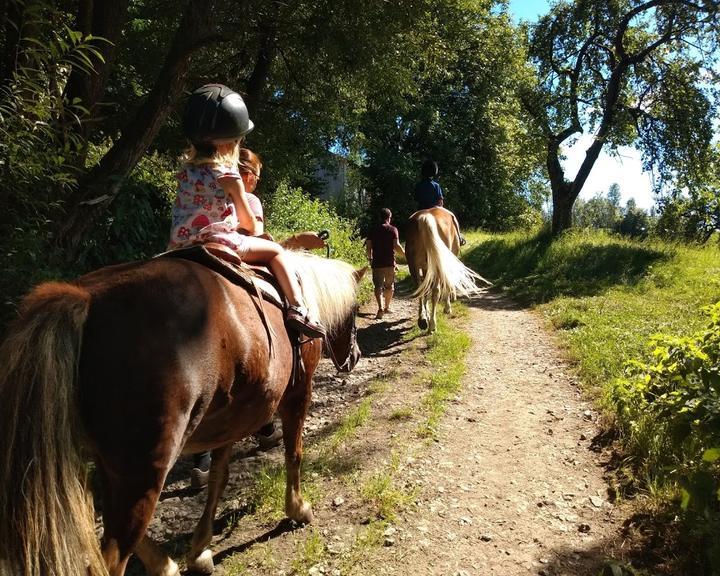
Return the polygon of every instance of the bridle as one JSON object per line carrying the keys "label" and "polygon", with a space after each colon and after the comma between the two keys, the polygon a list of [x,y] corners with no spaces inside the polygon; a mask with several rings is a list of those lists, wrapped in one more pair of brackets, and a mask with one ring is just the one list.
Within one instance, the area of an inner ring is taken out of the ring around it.
{"label": "bridle", "polygon": [[352,313],[352,324],[350,336],[350,343],[348,347],[348,354],[342,363],[339,362],[333,351],[332,347],[329,343],[326,336],[323,340],[323,348],[326,354],[332,361],[338,373],[339,372],[350,372],[350,363],[357,341],[357,328],[355,318],[358,308],[359,307],[355,306]]}

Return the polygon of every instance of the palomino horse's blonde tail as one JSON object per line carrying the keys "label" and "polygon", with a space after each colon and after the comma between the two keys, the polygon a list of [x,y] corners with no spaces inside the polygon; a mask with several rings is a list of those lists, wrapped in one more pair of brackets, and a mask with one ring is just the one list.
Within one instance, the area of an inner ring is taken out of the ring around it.
{"label": "palomino horse's blonde tail", "polygon": [[430,214],[420,214],[417,218],[418,232],[421,245],[425,247],[427,263],[423,280],[413,294],[413,297],[429,297],[434,289],[438,289],[440,298],[474,295],[479,291],[477,280],[490,286],[490,282],[463,264],[444,243],[439,234],[435,218]]}
{"label": "palomino horse's blonde tail", "polygon": [[11,327],[0,351],[0,575],[47,576],[98,576],[107,574],[95,533],[91,499],[85,485],[86,466],[80,452],[81,439],[76,382],[82,330],[88,313],[90,296],[84,289],[69,284],[49,283],[36,288],[23,302],[20,316]]}

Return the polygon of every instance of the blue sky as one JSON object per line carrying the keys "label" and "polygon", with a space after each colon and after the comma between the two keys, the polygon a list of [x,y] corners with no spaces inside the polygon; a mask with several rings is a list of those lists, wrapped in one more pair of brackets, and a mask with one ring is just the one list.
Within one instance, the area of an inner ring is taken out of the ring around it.
{"label": "blue sky", "polygon": [[[620,185],[621,199],[623,204],[630,198],[634,198],[638,206],[647,209],[654,204],[650,174],[643,172],[639,152],[633,148],[621,148],[619,158],[613,158],[603,153],[596,162],[583,188],[580,197],[586,199],[593,197],[598,192],[606,192],[613,183]],[[523,20],[532,22],[549,10],[550,2],[546,0],[509,0],[509,8],[516,21]],[[568,178],[572,179],[583,159],[585,151],[591,141],[589,136],[582,136],[573,147],[564,147],[564,152],[567,158],[563,164],[566,170]]]}

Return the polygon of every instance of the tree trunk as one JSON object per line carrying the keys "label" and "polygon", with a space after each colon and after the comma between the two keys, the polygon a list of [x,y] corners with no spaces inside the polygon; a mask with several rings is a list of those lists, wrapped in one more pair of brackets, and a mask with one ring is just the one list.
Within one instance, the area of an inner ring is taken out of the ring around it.
{"label": "tree trunk", "polygon": [[565,174],[559,159],[559,150],[561,141],[555,136],[548,138],[547,147],[547,169],[551,185],[553,206],[552,221],[552,234],[556,236],[572,226],[572,208],[578,193],[575,189],[574,182],[565,181]]}
{"label": "tree trunk", "polygon": [[572,187],[571,183],[566,182],[558,189],[553,186],[552,194],[553,200],[552,227],[552,232],[553,236],[557,236],[564,231],[572,227],[572,210],[576,196],[573,197],[571,191]]}
{"label": "tree trunk", "polygon": [[124,180],[132,170],[150,145],[185,86],[190,65],[190,57],[201,45],[211,39],[213,10],[205,0],[189,0],[165,61],[154,87],[131,121],[124,128],[120,137],[93,170],[83,180],[74,199],[69,203],[70,209],[65,222],[58,232],[56,243],[61,259],[68,262],[76,260],[85,234],[96,222],[98,218],[117,195]]}
{"label": "tree trunk", "polygon": [[[99,39],[94,41],[93,45],[103,57],[103,61],[94,60],[94,73],[90,73],[74,68],[71,72],[65,91],[65,98],[71,105],[75,99],[80,99],[80,104],[90,112],[88,116],[79,128],[83,137],[87,138],[91,134],[94,119],[97,113],[97,105],[104,93],[107,80],[118,50],[117,45],[121,38],[122,29],[127,19],[129,0],[114,0],[109,2],[104,0],[79,0],[76,21],[77,28],[84,35],[91,34]],[[78,126],[74,121],[71,126]]]}

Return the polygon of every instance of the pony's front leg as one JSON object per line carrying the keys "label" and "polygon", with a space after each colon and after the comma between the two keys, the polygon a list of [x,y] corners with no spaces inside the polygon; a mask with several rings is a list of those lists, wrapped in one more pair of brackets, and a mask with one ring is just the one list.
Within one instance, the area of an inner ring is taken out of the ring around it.
{"label": "pony's front leg", "polygon": [[136,547],[135,552],[143,563],[149,576],[180,576],[181,573],[177,564],[150,538],[146,535]]}
{"label": "pony's front leg", "polygon": [[452,299],[449,295],[445,300],[444,305],[444,313],[448,316],[452,315],[452,310],[451,303]]}
{"label": "pony's front leg", "polygon": [[302,524],[310,523],[314,519],[311,505],[303,500],[300,488],[300,472],[303,450],[303,442],[302,433],[304,422],[309,404],[312,387],[312,375],[317,361],[304,364],[307,372],[297,376],[295,382],[290,384],[282,400],[278,410],[282,420],[283,436],[285,451],[286,473],[287,479],[286,486],[285,509],[288,518]]}
{"label": "pony's front leg", "polygon": [[189,571],[205,574],[211,574],[214,570],[214,566],[212,552],[208,546],[212,538],[213,523],[219,500],[223,493],[227,483],[229,474],[228,466],[232,450],[232,443],[212,451],[212,458],[208,481],[207,498],[204,510],[194,532],[190,550],[187,556],[187,567]]}

